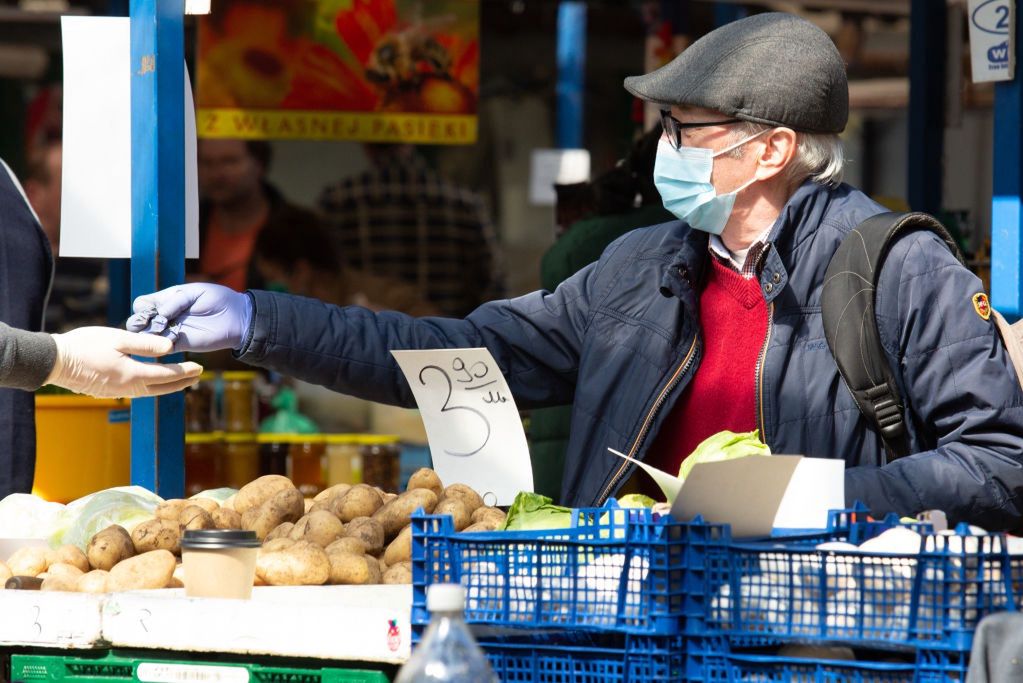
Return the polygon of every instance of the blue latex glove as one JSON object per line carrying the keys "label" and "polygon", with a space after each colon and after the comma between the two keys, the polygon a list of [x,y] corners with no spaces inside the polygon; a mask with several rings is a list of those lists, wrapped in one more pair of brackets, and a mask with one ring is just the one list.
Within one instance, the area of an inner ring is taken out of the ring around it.
{"label": "blue latex glove", "polygon": [[226,349],[239,349],[248,334],[252,315],[252,302],[250,296],[216,284],[192,283],[173,287],[138,297],[133,304],[134,315],[128,319],[126,326],[129,331],[156,334],[169,338],[174,342],[174,350],[204,352]]}

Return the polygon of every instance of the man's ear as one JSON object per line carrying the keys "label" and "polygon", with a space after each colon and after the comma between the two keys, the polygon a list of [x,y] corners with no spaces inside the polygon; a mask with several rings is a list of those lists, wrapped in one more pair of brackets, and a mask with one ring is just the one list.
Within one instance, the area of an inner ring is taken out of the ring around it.
{"label": "man's ear", "polygon": [[763,138],[765,144],[757,160],[756,178],[761,181],[774,177],[783,171],[794,158],[797,148],[797,134],[791,129],[783,127],[778,127],[765,134]]}

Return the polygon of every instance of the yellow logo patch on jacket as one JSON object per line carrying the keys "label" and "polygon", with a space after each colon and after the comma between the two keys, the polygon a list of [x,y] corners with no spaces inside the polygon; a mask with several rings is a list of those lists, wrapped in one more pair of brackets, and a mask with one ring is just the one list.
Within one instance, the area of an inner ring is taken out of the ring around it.
{"label": "yellow logo patch on jacket", "polygon": [[990,318],[991,312],[991,308],[988,296],[984,293],[977,293],[972,298],[973,305],[977,313],[982,319],[987,320]]}

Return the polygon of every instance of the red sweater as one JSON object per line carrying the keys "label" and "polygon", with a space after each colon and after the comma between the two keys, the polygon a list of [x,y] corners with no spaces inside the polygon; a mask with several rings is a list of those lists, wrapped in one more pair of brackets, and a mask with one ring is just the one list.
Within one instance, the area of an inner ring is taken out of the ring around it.
{"label": "red sweater", "polygon": [[702,357],[697,372],[672,410],[652,444],[646,462],[670,474],[677,474],[682,461],[701,441],[720,431],[748,432],[756,429],[756,365],[766,337],[768,321],[767,307],[757,277],[748,280],[712,256],[705,287],[700,296],[700,321],[703,337]]}

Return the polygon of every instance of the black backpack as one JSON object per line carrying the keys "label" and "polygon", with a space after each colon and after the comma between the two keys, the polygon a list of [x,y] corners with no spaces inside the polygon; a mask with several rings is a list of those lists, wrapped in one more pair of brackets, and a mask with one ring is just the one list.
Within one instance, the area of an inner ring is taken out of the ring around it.
{"label": "black backpack", "polygon": [[[874,309],[875,290],[880,271],[892,243],[905,232],[923,229],[936,233],[962,264],[963,260],[956,242],[940,222],[925,213],[882,213],[865,220],[846,236],[833,256],[826,273],[821,296],[821,305],[825,336],[840,372],[862,414],[876,427],[884,442],[889,461],[910,454],[903,415],[903,402],[880,340]],[[1012,359],[1018,379],[1023,386],[1023,320],[1011,326],[992,308],[991,315]]]}

